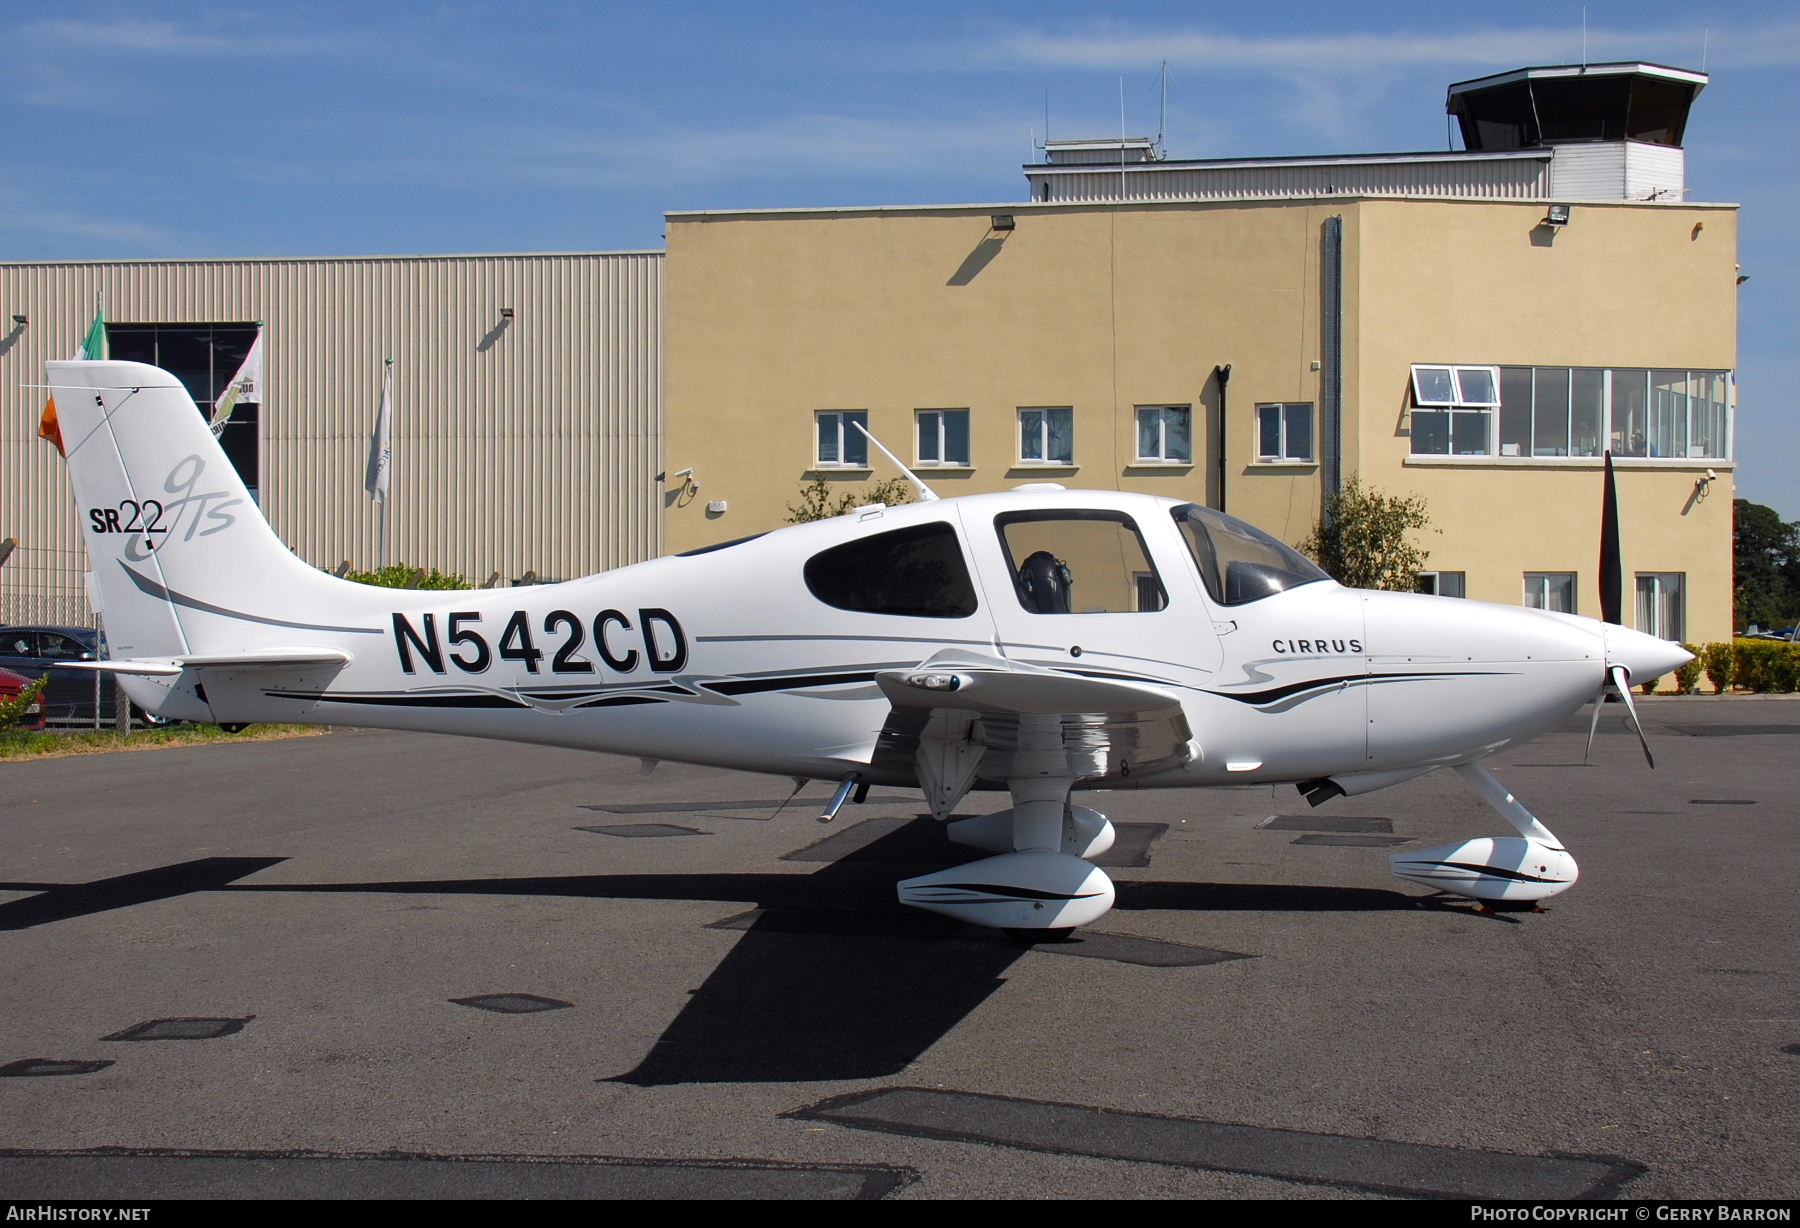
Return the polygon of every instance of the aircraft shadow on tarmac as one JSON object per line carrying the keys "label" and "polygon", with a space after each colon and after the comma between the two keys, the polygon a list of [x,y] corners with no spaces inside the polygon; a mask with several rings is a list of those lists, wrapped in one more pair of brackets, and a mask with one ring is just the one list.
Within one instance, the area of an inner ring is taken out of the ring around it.
{"label": "aircraft shadow on tarmac", "polygon": [[[896,867],[938,868],[983,854],[948,844],[931,825],[908,823],[809,873],[640,874],[263,885],[237,881],[287,859],[276,857],[209,857],[83,884],[0,883],[0,889],[41,893],[0,905],[0,929],[23,929],[203,891],[529,896],[743,903],[753,907],[714,924],[743,934],[637,1066],[611,1080],[645,1086],[697,1082],[800,1082],[888,1077],[902,1072],[999,988],[1010,965],[1035,950],[1163,966],[1194,966],[1250,956],[1086,930],[1071,943],[1035,948],[1013,943],[997,933],[902,908],[892,900]],[[1129,910],[1320,912],[1463,909],[1432,898],[1362,888],[1121,880],[1116,907]]]}

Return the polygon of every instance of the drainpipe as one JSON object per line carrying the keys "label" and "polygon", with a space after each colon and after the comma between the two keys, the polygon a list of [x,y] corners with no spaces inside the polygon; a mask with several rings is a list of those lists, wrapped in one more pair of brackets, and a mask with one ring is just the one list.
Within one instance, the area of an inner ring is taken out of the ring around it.
{"label": "drainpipe", "polygon": [[1215,453],[1217,459],[1218,481],[1218,501],[1217,510],[1224,512],[1226,508],[1227,458],[1226,454],[1228,414],[1227,391],[1232,369],[1231,364],[1215,366],[1214,375],[1218,390],[1219,417]]}

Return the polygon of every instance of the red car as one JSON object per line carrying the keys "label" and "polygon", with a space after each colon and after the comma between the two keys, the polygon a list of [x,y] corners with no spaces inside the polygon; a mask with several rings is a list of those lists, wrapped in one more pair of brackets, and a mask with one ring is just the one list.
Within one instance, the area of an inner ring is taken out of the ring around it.
{"label": "red car", "polygon": [[[34,680],[8,670],[0,669],[0,703],[8,702],[17,698]],[[41,698],[33,703],[18,723],[19,727],[30,730],[44,729],[46,714]]]}

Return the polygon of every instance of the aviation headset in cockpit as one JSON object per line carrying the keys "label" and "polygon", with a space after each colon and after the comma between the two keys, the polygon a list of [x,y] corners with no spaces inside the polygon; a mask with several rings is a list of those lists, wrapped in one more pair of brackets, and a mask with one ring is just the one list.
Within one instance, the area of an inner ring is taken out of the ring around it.
{"label": "aviation headset in cockpit", "polygon": [[1039,550],[1028,556],[1018,570],[1017,582],[1023,604],[1032,612],[1052,614],[1072,612],[1072,573],[1066,564],[1047,551]]}

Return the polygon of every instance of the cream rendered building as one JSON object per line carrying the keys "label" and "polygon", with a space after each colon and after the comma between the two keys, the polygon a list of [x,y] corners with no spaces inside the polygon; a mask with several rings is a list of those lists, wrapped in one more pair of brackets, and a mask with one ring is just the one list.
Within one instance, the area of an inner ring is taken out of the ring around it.
{"label": "cream rendered building", "polygon": [[[1615,453],[1628,624],[1692,642],[1729,636],[1731,613],[1731,374],[1735,361],[1736,207],[1685,202],[1674,96],[1690,102],[1703,76],[1637,63],[1525,71],[1451,87],[1451,111],[1480,121],[1469,153],[1198,163],[1156,161],[1148,141],[1067,142],[1028,170],[1033,201],[1021,204],[683,213],[668,215],[665,541],[677,551],[779,526],[810,480],[849,490],[896,473],[850,426],[859,420],[945,497],[1036,482],[1145,491],[1207,503],[1297,543],[1317,524],[1324,495],[1348,477],[1427,502],[1434,530],[1423,538],[1441,592],[1597,614],[1603,450]],[[1535,90],[1548,129],[1556,102],[1596,128],[1587,139],[1505,129],[1520,90]],[[1661,111],[1633,102],[1636,127],[1613,130],[1583,111],[1583,89],[1605,93],[1590,111],[1648,90]]]}

